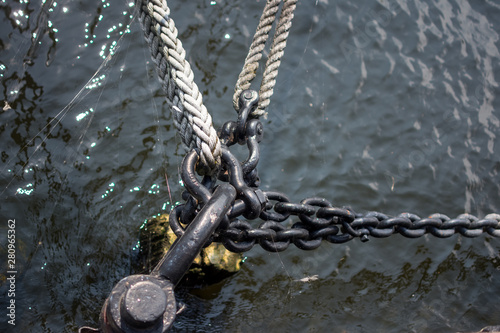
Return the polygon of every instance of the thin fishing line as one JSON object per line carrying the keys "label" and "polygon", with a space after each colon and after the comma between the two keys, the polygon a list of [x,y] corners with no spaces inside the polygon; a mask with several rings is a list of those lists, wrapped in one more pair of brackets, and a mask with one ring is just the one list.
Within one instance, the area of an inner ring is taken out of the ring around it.
{"label": "thin fishing line", "polygon": [[[106,68],[108,64],[114,57],[118,53],[114,52],[108,54],[91,77],[87,81],[80,89],[68,104],[63,108],[36,134],[21,148],[17,152],[13,157],[9,159],[0,172],[4,173],[14,159],[18,156],[32,144],[40,134],[49,128],[48,133],[45,135],[40,144],[36,145],[35,149],[28,157],[25,163],[22,163],[22,169],[24,170],[34,155],[39,150],[42,145],[52,133],[57,125],[63,120],[70,110],[88,95],[91,91],[83,92],[91,84],[92,80]],[[78,149],[80,148],[83,141],[83,136],[88,129],[93,119],[94,115],[92,115],[87,124],[82,135],[79,138],[80,141],[78,145]],[[0,193],[2,196],[11,185],[14,180],[14,176],[18,176],[20,171],[15,174]],[[118,38],[115,50],[118,50],[122,40],[126,36],[124,34]],[[137,11],[129,22],[129,27],[137,16]],[[97,103],[101,98],[104,88],[104,86],[99,96]],[[110,67],[106,70],[109,71]]]}

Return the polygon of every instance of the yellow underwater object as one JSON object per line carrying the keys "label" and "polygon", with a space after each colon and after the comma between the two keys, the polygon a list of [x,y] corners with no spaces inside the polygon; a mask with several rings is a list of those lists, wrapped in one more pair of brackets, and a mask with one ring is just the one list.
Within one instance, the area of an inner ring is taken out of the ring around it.
{"label": "yellow underwater object", "polygon": [[[243,258],[242,254],[230,252],[221,243],[214,243],[203,249],[195,259],[189,270],[183,278],[182,284],[193,285],[207,285],[216,283],[240,270],[240,266]],[[169,214],[162,215],[149,219],[141,230],[140,241],[140,261],[145,272],[150,273],[161,259],[167,252],[177,238],[175,234],[169,226]]]}

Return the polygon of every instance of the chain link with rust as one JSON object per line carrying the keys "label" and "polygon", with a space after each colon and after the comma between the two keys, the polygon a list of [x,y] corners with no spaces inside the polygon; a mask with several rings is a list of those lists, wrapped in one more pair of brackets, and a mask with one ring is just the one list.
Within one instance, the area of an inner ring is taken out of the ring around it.
{"label": "chain link with rust", "polygon": [[[298,203],[292,203],[284,193],[260,190],[256,166],[259,160],[259,146],[263,133],[262,124],[256,119],[247,119],[249,115],[258,104],[258,93],[247,89],[240,96],[240,112],[237,122],[228,121],[218,132],[222,145],[222,168],[218,176],[219,181],[227,182],[237,190],[237,196],[235,201],[215,233],[206,245],[214,241],[223,243],[226,248],[233,252],[246,252],[258,244],[267,251],[278,252],[286,250],[291,243],[303,250],[312,250],[318,248],[324,240],[333,243],[344,243],[358,237],[362,242],[367,241],[369,237],[382,238],[397,234],[410,238],[417,238],[429,233],[443,239],[459,233],[466,237],[477,237],[486,233],[494,237],[500,237],[500,214],[490,214],[481,219],[469,214],[462,214],[454,219],[442,214],[434,214],[425,218],[409,213],[402,213],[394,218],[379,212],[371,212],[364,214],[355,213],[350,207],[335,207],[327,199],[315,197],[307,198]],[[187,190],[183,195],[186,204],[175,207],[171,213],[170,224],[173,231],[180,237],[184,232],[185,227],[210,198],[216,186],[216,179],[205,176],[200,183],[196,177],[195,170],[199,155],[198,150],[194,150],[184,158],[181,175]],[[249,156],[242,164],[227,148],[237,143],[247,144]],[[296,216],[300,220],[287,227],[290,216]],[[264,221],[255,228],[250,221],[259,218]]]}

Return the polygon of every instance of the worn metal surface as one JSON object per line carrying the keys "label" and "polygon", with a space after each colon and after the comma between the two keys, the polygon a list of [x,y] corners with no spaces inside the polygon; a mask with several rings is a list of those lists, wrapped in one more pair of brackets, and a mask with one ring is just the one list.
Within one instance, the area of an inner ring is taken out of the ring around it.
{"label": "worn metal surface", "polygon": [[[189,286],[202,286],[219,282],[223,279],[239,271],[241,267],[241,262],[244,257],[240,254],[228,251],[221,243],[213,243],[202,249],[200,253],[194,260],[189,270],[186,274],[183,284]],[[140,270],[147,273],[151,272],[156,265],[169,249],[177,238],[175,234],[169,226],[169,214],[164,214],[157,217],[149,219],[141,231],[140,240],[139,262],[141,266]]]}
{"label": "worn metal surface", "polygon": [[235,189],[231,186],[226,184],[218,186],[213,195],[198,213],[192,223],[188,226],[183,234],[174,242],[169,250],[158,264],[153,270],[151,274],[165,277],[175,285],[179,283],[184,274],[186,273],[196,257],[215,231],[226,214],[236,195]]}

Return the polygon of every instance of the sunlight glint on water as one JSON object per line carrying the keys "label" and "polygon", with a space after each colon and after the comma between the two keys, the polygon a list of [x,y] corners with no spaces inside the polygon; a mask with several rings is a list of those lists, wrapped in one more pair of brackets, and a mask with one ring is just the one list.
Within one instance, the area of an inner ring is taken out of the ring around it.
{"label": "sunlight glint on water", "polygon": [[[131,2],[99,0],[69,3],[20,1],[0,4],[0,75],[1,81],[0,148],[0,211],[3,220],[16,218],[17,267],[15,332],[73,332],[81,325],[96,326],[101,305],[117,280],[134,273],[139,234],[147,218],[166,212],[181,200],[183,185],[177,172],[185,152],[177,136]],[[263,119],[265,131],[259,172],[263,189],[283,191],[295,201],[314,195],[326,197],[337,206],[349,205],[359,212],[377,210],[393,216],[406,210],[424,216],[437,212],[453,217],[466,211],[480,216],[500,211],[499,83],[500,73],[499,33],[500,7],[495,2],[409,1],[327,1],[299,1],[267,120]],[[279,255],[267,253],[257,247],[246,254],[242,271],[218,285],[196,291],[196,297],[181,288],[178,296],[188,306],[175,323],[174,331],[256,331],[439,332],[476,331],[485,326],[500,324],[499,241],[490,237],[437,239],[430,237],[410,240],[397,236],[363,243],[355,241],[343,245],[323,244],[317,251],[305,252],[292,247]],[[236,117],[231,104],[232,92],[264,4],[260,1],[168,1],[198,84],[217,127]],[[0,224],[0,256],[6,257],[6,225]],[[0,273],[0,295],[6,295],[5,268]],[[0,331],[13,330],[1,320]],[[7,297],[1,297],[0,308],[5,309]]]}

